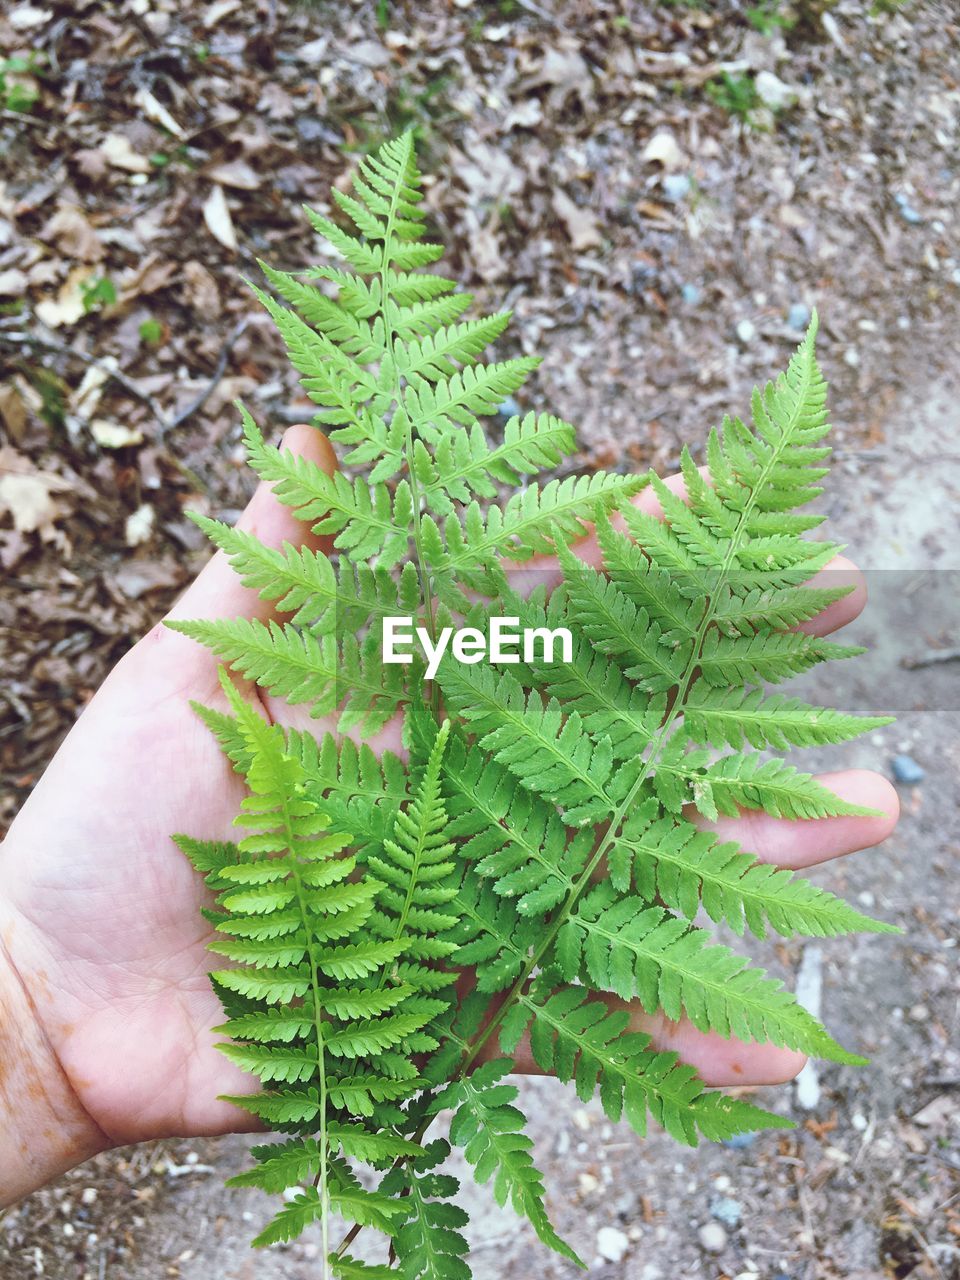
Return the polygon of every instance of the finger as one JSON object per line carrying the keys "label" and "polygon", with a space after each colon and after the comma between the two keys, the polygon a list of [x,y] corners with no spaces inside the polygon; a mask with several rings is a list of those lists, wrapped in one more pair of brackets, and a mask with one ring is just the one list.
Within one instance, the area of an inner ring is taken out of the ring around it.
{"label": "finger", "polygon": [[[646,1014],[636,1002],[629,1004],[614,995],[599,995],[611,1012],[626,1010],[630,1013],[629,1029],[650,1036],[652,1049],[676,1053],[683,1062],[695,1068],[704,1083],[712,1087],[769,1085],[785,1083],[797,1075],[807,1060],[802,1053],[770,1044],[756,1044],[725,1038],[717,1033],[700,1031],[685,1017],[675,1022],[661,1014]],[[525,1074],[544,1074],[533,1059],[528,1038],[525,1034],[515,1053],[516,1069]],[[500,1056],[494,1036],[484,1045],[483,1060]]]}
{"label": "finger", "polygon": [[819,614],[796,627],[798,631],[815,636],[824,637],[846,626],[861,614],[867,602],[866,580],[858,567],[844,555],[837,555],[806,584],[812,588],[849,588],[848,594],[835,601]]}
{"label": "finger", "polygon": [[[747,1043],[734,1039],[728,1039],[715,1032],[701,1032],[685,1017],[675,1022],[660,1014],[648,1015],[634,1005],[631,1009],[631,1029],[650,1034],[653,1048],[675,1052],[682,1061],[695,1068],[705,1083],[712,1086],[748,1085],[752,1086],[782,1084],[794,1078],[805,1064],[806,1058],[801,1052],[768,1044]],[[625,1007],[621,1001],[616,1007]]]}
{"label": "finger", "polygon": [[732,840],[763,862],[794,870],[810,867],[879,844],[893,831],[899,816],[899,798],[895,789],[882,775],[865,769],[817,775],[821,784],[845,801],[881,811],[878,817],[854,817],[846,816],[799,820],[777,819],[761,811],[745,810],[737,817],[708,821],[690,807],[685,815],[699,828],[715,832],[722,840]]}
{"label": "finger", "polygon": [[[205,619],[246,617],[267,620],[275,614],[272,602],[260,598],[257,591],[244,587],[224,552],[218,550],[170,611],[169,618]],[[319,550],[329,544],[311,534],[309,525],[298,519],[292,509],[275,498],[272,484],[261,481],[237,523],[238,528],[252,534],[269,547],[280,548],[285,541],[297,546],[306,545]],[[281,441],[281,448],[314,462],[329,476],[337,470],[336,455],[327,438],[316,428],[303,424],[289,427]]]}

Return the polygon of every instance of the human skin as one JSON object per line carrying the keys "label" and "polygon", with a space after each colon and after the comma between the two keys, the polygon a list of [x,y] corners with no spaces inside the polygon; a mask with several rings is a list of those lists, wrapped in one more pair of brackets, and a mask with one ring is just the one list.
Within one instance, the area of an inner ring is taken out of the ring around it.
{"label": "human skin", "polygon": [[[74,1165],[111,1146],[164,1137],[212,1135],[249,1128],[251,1117],[217,1096],[250,1092],[256,1083],[216,1051],[212,1028],[223,1016],[208,980],[210,928],[199,913],[207,898],[201,881],[169,838],[176,831],[211,839],[229,839],[245,788],[188,702],[225,707],[216,660],[205,648],[161,625],[154,628],[119,662],[85,710],[19,814],[0,852],[0,1207],[10,1204]],[[882,776],[862,770],[822,775],[821,781],[845,800],[877,810],[882,816],[789,821],[754,813],[717,823],[725,839],[734,839],[763,860],[788,868],[804,868],[877,844],[891,832],[898,814],[897,794]],[[805,1059],[794,1051],[722,1038],[632,1007],[632,1026],[651,1034],[658,1047],[675,1050],[712,1085],[780,1083],[795,1075]],[[270,605],[242,586],[219,551],[172,609],[172,618],[271,617]],[[269,545],[312,541],[308,529],[261,484],[239,522]],[[862,581],[851,563],[840,558],[826,571],[833,586],[843,574],[855,590],[803,628],[824,636],[856,617],[866,601]],[[282,445],[332,471],[336,464],[330,444],[315,429],[301,425],[287,431]],[[241,682],[244,691],[273,722],[321,731],[328,726]],[[392,723],[371,743],[376,750],[399,747],[398,725]],[[645,491],[635,501],[653,514],[661,514],[657,500]],[[597,561],[597,545],[589,538],[578,549],[585,561]],[[549,577],[556,565],[542,557],[535,566]],[[518,1066],[535,1070],[522,1047]]]}

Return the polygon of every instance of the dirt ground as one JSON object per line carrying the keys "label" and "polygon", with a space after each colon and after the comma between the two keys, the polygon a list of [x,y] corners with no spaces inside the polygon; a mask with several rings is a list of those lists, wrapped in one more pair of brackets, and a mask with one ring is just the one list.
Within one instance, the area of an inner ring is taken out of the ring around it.
{"label": "dirt ground", "polygon": [[[300,202],[323,208],[357,152],[410,123],[420,130],[432,217],[457,273],[487,310],[512,305],[517,322],[499,347],[546,356],[528,400],[580,423],[583,465],[669,468],[727,410],[743,412],[751,384],[779,368],[814,304],[823,316],[822,359],[831,382],[837,451],[825,504],[831,532],[868,571],[872,603],[851,632],[871,656],[817,677],[814,696],[857,712],[892,711],[898,723],[840,752],[797,753],[806,768],[846,763],[890,772],[893,755],[908,753],[927,773],[919,785],[900,785],[904,821],[885,847],[849,860],[819,877],[906,934],[760,948],[789,980],[823,957],[823,1014],[832,1032],[872,1057],[867,1069],[822,1068],[812,1110],[788,1087],[761,1099],[800,1121],[797,1132],[686,1152],[659,1135],[643,1142],[544,1079],[523,1081],[522,1094],[559,1227],[603,1280],[960,1278],[959,664],[928,659],[960,644],[960,224],[957,207],[960,118],[960,24],[953,0],[895,5],[800,5],[807,19],[790,30],[755,31],[742,4],[480,3],[369,4],[67,3],[38,0],[0,13],[0,51],[38,55],[33,71],[6,71],[0,97],[0,826],[9,821],[105,671],[155,619],[207,555],[182,511],[236,512],[248,491],[231,400],[241,393],[276,430],[303,412],[303,397],[240,277],[256,275],[256,257],[296,270],[315,252]],[[246,1244],[267,1212],[257,1194],[223,1190],[222,1178],[242,1165],[246,1139],[129,1149],[95,1160],[0,1218],[0,1277],[64,1280],[306,1280],[318,1272],[313,1238],[253,1259]],[[477,1280],[574,1274],[470,1183],[472,1263]],[[796,101],[742,121],[714,98],[723,73],[776,97],[772,74]]]}

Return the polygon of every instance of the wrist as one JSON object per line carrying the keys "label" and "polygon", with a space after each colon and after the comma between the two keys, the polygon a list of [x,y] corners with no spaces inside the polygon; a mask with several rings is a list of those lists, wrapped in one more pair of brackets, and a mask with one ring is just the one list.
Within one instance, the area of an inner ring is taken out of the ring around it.
{"label": "wrist", "polygon": [[79,1101],[46,1034],[34,999],[20,977],[9,950],[18,921],[0,902],[0,1211],[111,1144]]}

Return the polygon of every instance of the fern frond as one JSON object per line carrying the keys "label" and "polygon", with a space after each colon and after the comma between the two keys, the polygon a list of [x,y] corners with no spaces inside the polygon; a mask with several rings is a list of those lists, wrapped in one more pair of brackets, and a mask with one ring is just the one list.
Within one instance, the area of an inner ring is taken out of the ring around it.
{"label": "fern frond", "polygon": [[435,1171],[450,1154],[449,1144],[441,1139],[429,1143],[424,1153],[407,1162],[387,1176],[381,1186],[382,1191],[405,1197],[409,1210],[409,1216],[393,1241],[400,1272],[405,1280],[470,1280],[470,1269],[464,1260],[469,1246],[460,1230],[468,1224],[468,1215],[451,1200],[461,1185],[456,1177]]}
{"label": "fern frond", "polygon": [[514,416],[505,425],[503,442],[498,447],[490,448],[479,422],[473,424],[468,430],[445,436],[439,442],[432,457],[420,441],[415,452],[426,503],[442,517],[455,510],[453,500],[467,502],[473,493],[480,497],[495,497],[497,483],[516,484],[521,477],[555,465],[573,447],[574,429],[558,418],[530,413],[522,421]]}
{"label": "fern frond", "polygon": [[662,1011],[673,1020],[684,1014],[700,1029],[743,1040],[766,1041],[844,1063],[861,1063],[865,1060],[844,1050],[776,979],[770,978],[725,947],[709,943],[710,935],[635,897],[618,898],[609,884],[601,884],[588,894],[558,933],[555,960],[566,982],[576,980],[583,971],[591,984],[629,1000],[637,997],[648,1012]]}
{"label": "fern frond", "polygon": [[468,748],[458,739],[452,740],[445,766],[445,779],[452,796],[450,835],[464,839],[459,856],[474,863],[475,874],[482,878],[493,878],[495,893],[515,900],[517,911],[524,916],[543,916],[567,896],[589,853],[590,837],[587,832],[573,839],[554,808],[528,791],[517,788],[509,772],[485,755],[481,748]]}
{"label": "fern frond", "polygon": [[514,1068],[511,1059],[500,1059],[485,1064],[441,1093],[432,1104],[433,1111],[445,1107],[457,1107],[450,1128],[451,1143],[463,1147],[466,1159],[473,1167],[476,1180],[482,1183],[493,1177],[495,1200],[502,1206],[509,1201],[517,1212],[529,1220],[541,1241],[561,1255],[580,1265],[584,1265],[574,1251],[553,1230],[546,1210],[543,1180],[530,1155],[532,1141],[522,1132],[526,1119],[513,1103],[519,1093],[515,1086],[500,1083]]}
{"label": "fern frond", "polygon": [[860,717],[848,715],[830,707],[818,707],[781,695],[764,696],[762,690],[737,688],[713,689],[698,682],[692,688],[684,704],[684,725],[692,740],[716,747],[729,746],[738,749],[747,744],[759,749],[767,747],[785,749],[791,746],[804,747],[844,742],[892,723],[892,717]]}
{"label": "fern frond", "polygon": [[309,703],[312,716],[332,714],[338,702],[338,669],[335,638],[329,635],[316,637],[309,632],[273,621],[265,624],[257,619],[226,619],[170,622],[171,628],[204,644],[246,678],[256,681],[274,696],[285,698],[290,703]]}
{"label": "fern frond", "polygon": [[783,935],[833,936],[854,931],[885,932],[891,928],[860,913],[835,896],[805,880],[741,852],[735,843],[722,841],[678,818],[657,817],[658,806],[649,800],[635,811],[610,855],[611,880],[616,888],[625,892],[634,881],[638,893],[650,904],[656,901],[692,920],[701,906],[712,920],[726,923],[740,935],[746,926],[758,937],[766,937],[766,923]]}
{"label": "fern frond", "polygon": [[545,702],[537,691],[527,696],[518,681],[507,673],[499,675],[489,668],[459,665],[444,659],[437,677],[445,696],[478,736],[479,745],[512,772],[531,791],[562,807],[567,825],[584,825],[608,815],[615,806],[604,788],[613,773],[613,751],[609,738],[602,738],[596,743],[583,731],[581,719],[576,712],[564,718],[564,711],[554,698]]}
{"label": "fern frond", "polygon": [[382,852],[368,857],[368,868],[384,883],[378,898],[379,914],[373,925],[385,938],[402,941],[403,949],[399,954],[412,961],[426,961],[447,958],[457,950],[457,944],[444,938],[458,921],[457,913],[449,909],[457,894],[453,843],[448,838],[446,812],[441,792],[442,767],[450,726],[446,720],[437,733],[418,789],[408,805],[398,811],[393,836],[383,841]]}
{"label": "fern frond", "polygon": [[602,1002],[590,999],[586,988],[573,986],[553,990],[546,980],[519,998],[513,1017],[505,1021],[501,1031],[501,1046],[507,1054],[514,1051],[522,1033],[529,1028],[531,1050],[538,1067],[565,1083],[574,1082],[578,1098],[586,1102],[598,1091],[605,1114],[614,1122],[624,1117],[638,1134],[646,1136],[648,1113],[676,1140],[694,1147],[700,1134],[710,1140],[720,1140],[760,1128],[791,1127],[791,1123],[741,1101],[705,1091],[694,1070],[680,1063],[675,1054],[651,1050],[649,1036],[629,1031],[630,1017],[627,1009],[611,1010]]}

